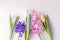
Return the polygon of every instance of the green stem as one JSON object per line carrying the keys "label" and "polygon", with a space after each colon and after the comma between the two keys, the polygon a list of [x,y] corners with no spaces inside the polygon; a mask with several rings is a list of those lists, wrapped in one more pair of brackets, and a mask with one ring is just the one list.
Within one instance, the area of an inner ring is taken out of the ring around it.
{"label": "green stem", "polygon": [[26,40],[26,32],[24,35],[24,40]]}
{"label": "green stem", "polygon": [[39,40],[42,40],[42,38],[40,34],[38,29],[37,28],[39,38],[41,39]]}
{"label": "green stem", "polygon": [[39,34],[40,40],[42,40],[42,38]]}
{"label": "green stem", "polygon": [[12,40],[13,31],[11,30],[10,40]]}

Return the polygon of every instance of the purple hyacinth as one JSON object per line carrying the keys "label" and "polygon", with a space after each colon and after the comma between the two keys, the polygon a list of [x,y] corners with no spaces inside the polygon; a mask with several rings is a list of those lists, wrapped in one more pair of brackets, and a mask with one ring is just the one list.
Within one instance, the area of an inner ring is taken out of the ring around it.
{"label": "purple hyacinth", "polygon": [[22,37],[26,29],[26,24],[23,20],[23,22],[19,21],[16,25],[15,30],[16,33],[19,33],[19,36]]}

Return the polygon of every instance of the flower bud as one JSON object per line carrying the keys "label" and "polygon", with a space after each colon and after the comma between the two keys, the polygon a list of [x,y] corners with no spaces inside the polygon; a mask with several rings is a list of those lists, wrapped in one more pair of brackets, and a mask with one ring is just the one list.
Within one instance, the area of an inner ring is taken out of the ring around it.
{"label": "flower bud", "polygon": [[43,23],[47,20],[46,19],[44,15],[41,15],[41,20]]}

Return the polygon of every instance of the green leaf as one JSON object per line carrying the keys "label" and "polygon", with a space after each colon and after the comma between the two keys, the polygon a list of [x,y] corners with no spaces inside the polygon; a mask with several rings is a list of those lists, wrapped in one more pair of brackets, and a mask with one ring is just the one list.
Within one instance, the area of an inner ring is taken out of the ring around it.
{"label": "green leaf", "polygon": [[25,33],[26,37],[26,40],[29,40],[30,30],[30,15],[28,15],[26,19],[27,19],[27,23],[26,26],[27,24],[26,29],[26,35]]}
{"label": "green leaf", "polygon": [[19,17],[17,16],[12,28],[13,30],[14,28],[17,23],[19,19]]}
{"label": "green leaf", "polygon": [[9,17],[10,21],[10,29],[12,29],[13,24],[11,16]]}
{"label": "green leaf", "polygon": [[46,18],[46,30],[50,38],[50,40],[52,40],[52,36],[49,23],[48,19],[48,15]]}
{"label": "green leaf", "polygon": [[16,17],[16,19],[14,23],[12,25],[12,20],[10,16],[10,23],[11,29],[10,40],[12,40],[14,28],[19,19],[19,17]]}

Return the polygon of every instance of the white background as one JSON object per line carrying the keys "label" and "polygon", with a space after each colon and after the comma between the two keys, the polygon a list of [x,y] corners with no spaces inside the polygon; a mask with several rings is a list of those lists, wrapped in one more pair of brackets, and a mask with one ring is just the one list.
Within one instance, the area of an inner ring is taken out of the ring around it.
{"label": "white background", "polygon": [[60,0],[0,0],[0,40],[9,40],[9,31],[10,33],[9,24],[9,14],[13,15],[11,14],[15,15],[16,13],[20,14],[19,13],[22,15],[24,15],[20,13],[24,13],[25,16],[25,13],[24,12],[30,9],[39,10],[37,11],[43,12],[43,13],[48,15],[50,20],[52,33],[53,34],[52,37],[53,35],[53,40],[60,40],[60,24],[59,26],[60,22]]}

